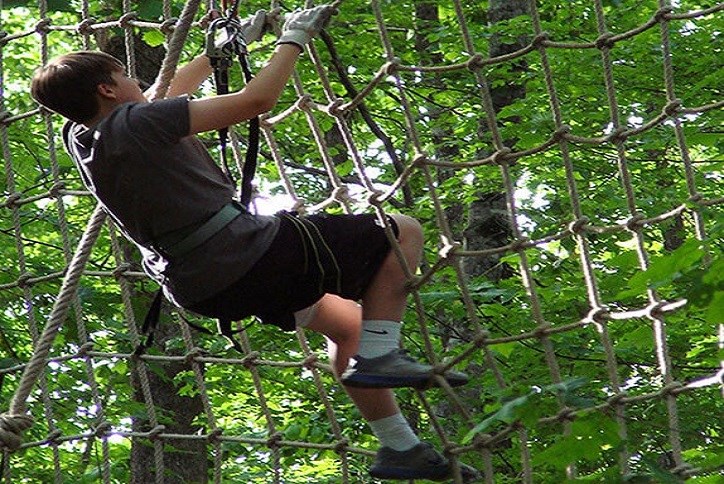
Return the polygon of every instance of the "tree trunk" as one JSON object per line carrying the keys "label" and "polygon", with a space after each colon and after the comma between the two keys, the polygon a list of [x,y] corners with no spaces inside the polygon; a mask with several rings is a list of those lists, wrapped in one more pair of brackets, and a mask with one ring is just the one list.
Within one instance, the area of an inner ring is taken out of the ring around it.
{"label": "tree trunk", "polygon": [[[464,234],[464,246],[470,250],[483,250],[506,245],[511,239],[511,223],[505,204],[505,192],[494,192],[481,194],[470,206],[468,212],[468,222]],[[501,264],[499,254],[465,258],[463,266],[468,277],[485,276],[492,281],[497,282],[512,275],[514,270],[506,264]],[[491,23],[507,20],[527,13],[527,6],[525,0],[491,0],[487,14]],[[525,86],[505,82],[503,86],[490,89],[494,108],[497,113],[504,107],[525,96]],[[497,35],[492,35],[489,46],[489,56],[494,57],[515,51],[526,45],[528,39],[522,36],[512,43],[503,43]],[[512,70],[526,70],[526,64],[522,59],[513,65]],[[512,145],[515,140],[503,140],[508,145]]]}
{"label": "tree trunk", "polygon": [[[181,372],[191,371],[191,366],[185,361],[159,364],[147,364],[147,373],[158,420],[165,428],[164,433],[193,435],[203,429],[193,421],[203,412],[202,400],[197,396],[189,397],[179,395],[173,379]],[[164,482],[170,484],[203,483],[208,481],[208,462],[206,442],[202,440],[177,439],[173,440],[164,439]],[[132,439],[131,459],[131,484],[146,484],[155,482],[155,457],[153,444],[146,439]],[[168,340],[178,336],[178,326],[170,322],[161,322],[155,333],[156,347],[163,347]],[[147,432],[152,429],[145,414],[133,416],[132,428],[134,432]],[[135,402],[145,402],[138,379],[138,374],[135,367],[131,378]]]}

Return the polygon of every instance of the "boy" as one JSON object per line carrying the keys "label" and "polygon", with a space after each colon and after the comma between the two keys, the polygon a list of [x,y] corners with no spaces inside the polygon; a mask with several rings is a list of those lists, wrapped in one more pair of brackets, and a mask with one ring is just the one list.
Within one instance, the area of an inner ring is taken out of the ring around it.
{"label": "boy", "polygon": [[[272,57],[245,88],[236,93],[190,100],[188,96],[212,73],[208,58],[200,56],[176,72],[166,99],[149,104],[137,81],[125,75],[122,63],[100,52],[77,52],[58,57],[39,70],[32,80],[32,96],[41,104],[69,119],[63,129],[64,144],[79,168],[83,181],[130,240],[141,249],[144,270],[163,287],[166,296],[178,305],[205,316],[237,320],[253,315],[288,332],[300,326],[326,335],[335,373],[382,444],[370,473],[374,477],[392,479],[446,479],[452,476],[452,465],[428,444],[420,442],[399,410],[391,388],[406,386],[424,388],[435,382],[432,368],[408,357],[399,348],[400,323],[406,306],[405,275],[375,215],[258,216],[249,212],[234,200],[235,188],[196,139],[194,134],[223,128],[273,109],[306,43],[328,22],[333,8],[322,6],[292,13],[286,21]],[[421,227],[413,218],[393,214],[390,219],[408,266],[418,266],[423,243]],[[261,39],[266,14],[259,12],[242,26],[247,43]],[[450,370],[443,375],[452,386],[467,382],[466,375]],[[475,471],[463,465],[464,476],[473,476]]]}

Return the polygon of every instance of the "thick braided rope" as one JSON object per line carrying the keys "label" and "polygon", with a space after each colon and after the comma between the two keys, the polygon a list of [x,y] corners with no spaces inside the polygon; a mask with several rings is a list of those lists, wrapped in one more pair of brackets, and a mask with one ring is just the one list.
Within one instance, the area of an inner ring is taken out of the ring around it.
{"label": "thick braided rope", "polygon": [[[70,263],[56,302],[44,330],[35,346],[34,352],[23,373],[21,380],[10,404],[8,414],[4,416],[5,430],[11,431],[23,426],[19,424],[12,425],[8,423],[8,415],[17,420],[17,415],[24,415],[26,411],[26,403],[34,385],[44,370],[47,363],[46,360],[58,331],[62,325],[86,263],[105,218],[105,214],[101,206],[97,206],[90,218],[86,229],[79,243],[73,258]],[[5,448],[12,450],[16,449],[21,439],[18,435],[17,439],[4,439],[0,443]],[[24,418],[22,422],[28,422]]]}

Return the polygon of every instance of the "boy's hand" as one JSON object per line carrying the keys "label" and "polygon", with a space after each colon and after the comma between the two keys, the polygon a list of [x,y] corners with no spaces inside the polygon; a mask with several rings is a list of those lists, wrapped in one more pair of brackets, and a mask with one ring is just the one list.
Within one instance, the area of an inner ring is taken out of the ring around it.
{"label": "boy's hand", "polygon": [[241,31],[246,43],[250,43],[259,41],[267,30],[266,15],[266,10],[258,10],[254,15],[245,19],[241,23]]}
{"label": "boy's hand", "polygon": [[288,15],[285,22],[282,30],[282,34],[276,44],[295,44],[303,50],[305,45],[325,27],[334,12],[334,8],[328,5],[324,5],[305,10],[295,11]]}

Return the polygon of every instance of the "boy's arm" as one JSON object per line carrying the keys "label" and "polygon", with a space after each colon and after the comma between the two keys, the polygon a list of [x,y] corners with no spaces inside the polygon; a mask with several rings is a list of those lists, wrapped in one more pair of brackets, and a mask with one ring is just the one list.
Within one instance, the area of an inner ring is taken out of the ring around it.
{"label": "boy's arm", "polygon": [[287,17],[275,51],[268,63],[241,91],[231,94],[203,98],[189,101],[190,134],[223,128],[271,110],[276,104],[294,68],[297,59],[304,47],[328,22],[333,12],[332,6],[324,5],[305,10],[294,12]]}
{"label": "boy's arm", "polygon": [[[200,55],[191,61],[177,70],[170,84],[166,97],[174,97],[186,94],[189,95],[193,94],[200,86],[212,73],[212,69],[208,58],[204,55]],[[144,92],[144,96],[148,99],[153,99],[156,90],[158,86],[155,82],[151,87]]]}
{"label": "boy's arm", "polygon": [[258,72],[252,80],[241,90],[235,93],[191,100],[189,104],[190,134],[220,129],[254,117],[270,110],[274,107],[293,71],[297,59],[301,52],[298,46],[290,44],[279,44],[266,66]]}

